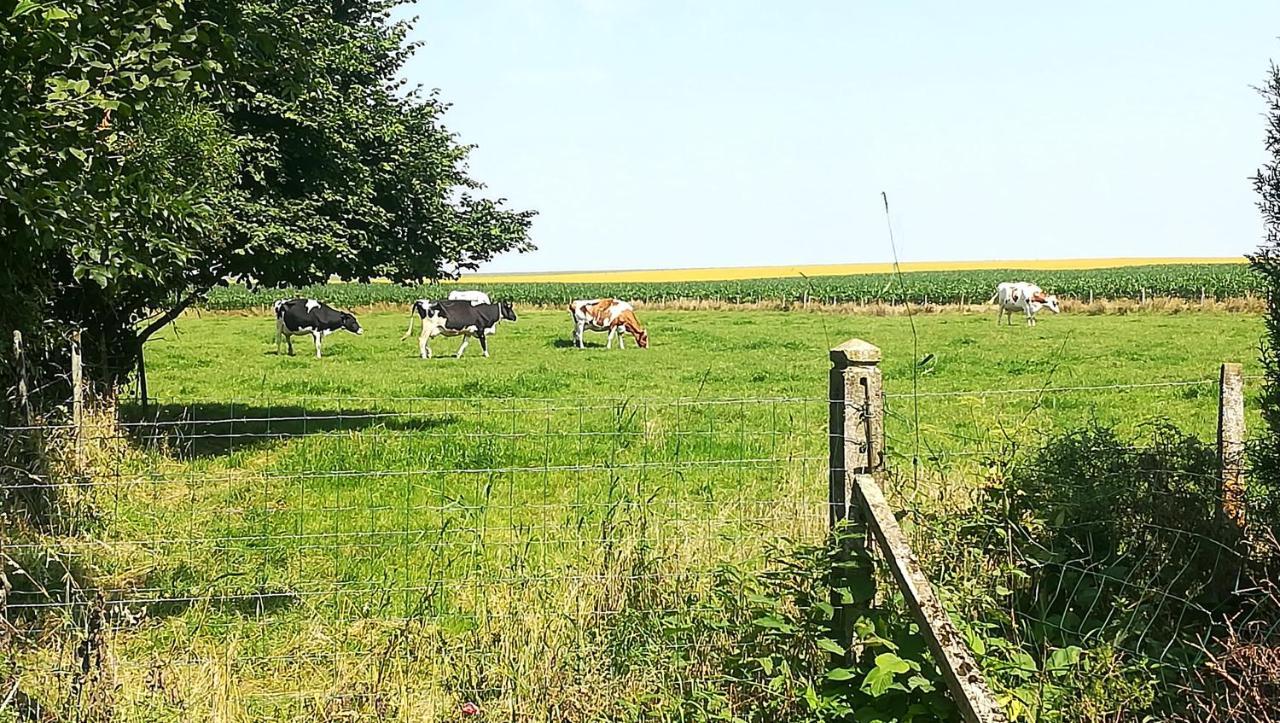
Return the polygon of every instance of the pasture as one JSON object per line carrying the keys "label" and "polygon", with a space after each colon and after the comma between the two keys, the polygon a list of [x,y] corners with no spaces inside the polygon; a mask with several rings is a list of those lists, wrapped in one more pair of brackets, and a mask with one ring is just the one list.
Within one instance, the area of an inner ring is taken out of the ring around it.
{"label": "pasture", "polygon": [[[711,642],[661,628],[662,614],[694,606],[725,564],[759,570],[774,539],[817,539],[825,526],[827,349],[853,336],[881,346],[889,412],[887,435],[893,466],[926,489],[937,505],[963,504],[964,489],[982,480],[988,459],[1016,453],[1063,428],[1099,421],[1133,431],[1160,417],[1210,439],[1217,417],[1215,374],[1221,360],[1239,360],[1256,375],[1260,317],[1210,312],[1105,316],[1044,315],[1036,328],[996,326],[993,313],[941,313],[908,318],[749,311],[645,311],[652,348],[604,351],[604,334],[588,334],[588,350],[573,349],[567,312],[525,308],[490,339],[492,357],[452,358],[458,339],[436,339],[434,360],[417,359],[416,335],[402,342],[407,312],[361,313],[364,336],[330,335],[321,361],[302,342],[295,357],[275,355],[273,320],[262,315],[191,313],[147,347],[152,408],[125,407],[125,433],[106,428],[91,446],[97,482],[86,491],[97,511],[95,535],[70,555],[120,609],[107,645],[116,664],[117,703],[151,719],[382,716],[439,721],[470,700],[495,713],[568,719],[638,715],[648,697],[697,687],[705,671],[663,663]],[[20,662],[32,689],[56,689],[71,651],[49,649]],[[14,599],[32,621],[57,608],[60,591],[19,591]]]}

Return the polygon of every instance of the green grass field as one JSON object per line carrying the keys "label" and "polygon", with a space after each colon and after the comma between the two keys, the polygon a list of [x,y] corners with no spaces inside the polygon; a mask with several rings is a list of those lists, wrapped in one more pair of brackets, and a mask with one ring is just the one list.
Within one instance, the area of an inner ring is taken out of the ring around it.
{"label": "green grass field", "polygon": [[[1213,313],[1045,316],[1038,327],[996,327],[993,314],[940,314],[908,318],[777,312],[643,312],[652,348],[605,351],[603,335],[590,335],[588,350],[572,349],[566,312],[526,311],[491,338],[489,360],[473,342],[465,359],[452,359],[458,340],[437,339],[435,360],[417,359],[415,338],[401,342],[407,314],[363,314],[364,336],[331,335],[320,361],[300,336],[295,357],[275,355],[273,320],[262,316],[190,315],[147,347],[152,410],[125,409],[127,419],[157,421],[90,444],[96,483],[86,492],[98,513],[91,535],[66,540],[66,551],[117,604],[109,646],[115,665],[114,701],[141,718],[310,719],[385,715],[410,720],[448,720],[462,701],[475,700],[494,714],[571,720],[624,717],[648,696],[687,688],[698,672],[662,666],[673,646],[707,643],[649,635],[652,616],[694,604],[722,564],[758,569],[773,538],[816,539],[825,525],[827,349],[853,336],[881,345],[888,400],[887,440],[895,470],[910,477],[913,456],[936,504],[980,481],[987,459],[1011,454],[1067,427],[1098,421],[1132,431],[1161,417],[1209,439],[1216,425],[1216,386],[1212,383],[1037,393],[1044,387],[1102,387],[1213,380],[1221,360],[1243,361],[1254,375],[1262,321],[1254,316]],[[33,653],[21,662],[31,690],[65,690],[69,648]],[[14,597],[32,624],[60,612],[61,590]]]}

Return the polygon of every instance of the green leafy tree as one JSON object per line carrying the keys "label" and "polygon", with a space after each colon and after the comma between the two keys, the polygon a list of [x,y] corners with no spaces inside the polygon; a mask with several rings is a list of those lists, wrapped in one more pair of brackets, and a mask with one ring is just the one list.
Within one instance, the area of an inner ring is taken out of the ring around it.
{"label": "green leafy tree", "polygon": [[231,280],[269,286],[379,277],[403,282],[439,278],[477,265],[504,251],[526,251],[532,213],[507,210],[502,201],[481,197],[465,166],[469,150],[439,122],[446,107],[436,96],[405,89],[395,75],[414,49],[404,41],[408,26],[388,19],[394,3],[377,0],[338,2],[263,0],[72,1],[58,4],[0,0],[0,155],[6,171],[1,180],[0,296],[22,302],[7,311],[6,327],[26,330],[31,356],[55,371],[63,366],[59,330],[83,328],[89,372],[107,388],[123,381],[141,357],[142,343],[213,288]]}
{"label": "green leafy tree", "polygon": [[1269,289],[1266,322],[1267,335],[1263,345],[1262,359],[1266,370],[1266,380],[1261,409],[1269,432],[1260,442],[1255,461],[1256,488],[1274,490],[1280,487],[1280,292],[1280,185],[1280,67],[1272,64],[1267,82],[1260,89],[1267,104],[1266,150],[1270,158],[1259,171],[1254,181],[1265,226],[1264,241],[1257,253],[1250,258],[1253,267],[1266,278]]}
{"label": "green leafy tree", "polygon": [[[211,110],[194,103],[178,103],[201,83],[210,83],[219,67],[195,30],[177,27],[184,10],[181,2],[138,3],[85,0],[66,4],[0,0],[0,298],[5,299],[5,328],[25,331],[31,358],[58,367],[54,333],[74,324],[96,332],[99,341],[112,334],[127,336],[142,289],[166,287],[174,268],[211,229],[217,195],[231,180],[235,143],[203,133],[190,145],[180,137],[198,127],[215,131],[219,125]],[[173,159],[160,157],[163,148],[181,149]],[[104,360],[98,367],[120,366],[122,360]]]}

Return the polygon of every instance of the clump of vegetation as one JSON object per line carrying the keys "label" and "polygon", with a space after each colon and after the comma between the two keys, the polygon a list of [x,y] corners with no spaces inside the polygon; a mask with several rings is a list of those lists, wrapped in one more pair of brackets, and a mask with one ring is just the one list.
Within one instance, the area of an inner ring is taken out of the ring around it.
{"label": "clump of vegetation", "polygon": [[[1213,447],[1164,423],[1154,423],[1138,436],[1125,436],[1098,424],[1056,436],[1007,468],[981,495],[972,509],[925,522],[917,534],[961,619],[971,620],[971,642],[998,687],[1065,663],[1072,664],[1071,684],[1012,692],[1006,702],[1017,720],[1139,720],[1148,715],[1175,719],[1191,710],[1219,710],[1237,694],[1208,673],[1218,657],[1230,658],[1237,634],[1277,615],[1276,598],[1271,592],[1275,573],[1269,557],[1251,554],[1258,540],[1245,540],[1218,515],[1218,461]],[[1249,513],[1266,530],[1268,505],[1253,497]],[[1268,640],[1253,640],[1264,648],[1280,648],[1272,634]],[[991,660],[992,644],[1008,652]]]}
{"label": "clump of vegetation", "polygon": [[1252,266],[1267,290],[1268,308],[1266,316],[1267,331],[1262,350],[1262,360],[1267,372],[1261,407],[1268,431],[1256,442],[1252,483],[1273,490],[1280,496],[1280,66],[1272,65],[1267,81],[1260,89],[1267,106],[1267,125],[1265,139],[1265,148],[1270,157],[1254,178],[1255,188],[1259,196],[1258,205],[1263,217],[1265,234],[1262,245],[1250,259]]}

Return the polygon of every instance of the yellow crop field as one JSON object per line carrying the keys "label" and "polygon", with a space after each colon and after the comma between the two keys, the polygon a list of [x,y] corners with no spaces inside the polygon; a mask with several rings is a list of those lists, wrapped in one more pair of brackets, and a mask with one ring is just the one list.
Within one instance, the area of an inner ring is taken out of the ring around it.
{"label": "yellow crop field", "polygon": [[[713,281],[803,276],[833,276],[893,272],[892,263],[856,263],[851,264],[796,265],[640,270],[552,272],[500,274],[466,274],[459,281],[479,283],[559,283]],[[1144,257],[1106,258],[1051,260],[1014,260],[911,262],[900,264],[903,272],[1006,269],[1010,268],[1034,270],[1079,270],[1138,266],[1156,264],[1232,264],[1245,262],[1243,257],[1184,257],[1166,258]]]}

